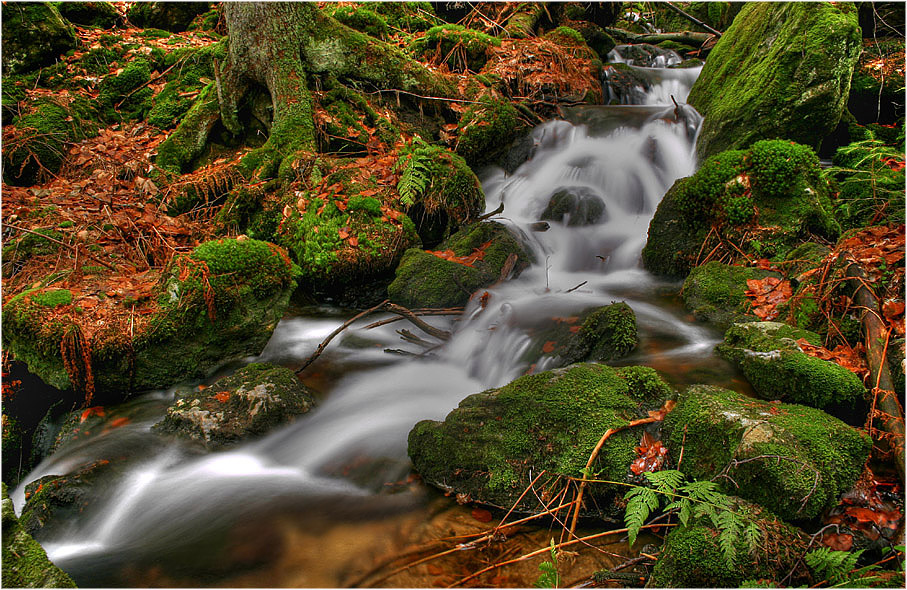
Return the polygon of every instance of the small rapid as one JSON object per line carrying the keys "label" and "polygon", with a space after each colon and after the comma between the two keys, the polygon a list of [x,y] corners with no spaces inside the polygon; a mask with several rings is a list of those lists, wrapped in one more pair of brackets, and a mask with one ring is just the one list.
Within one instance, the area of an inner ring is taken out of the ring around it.
{"label": "small rapid", "polygon": [[[489,212],[505,207],[498,219],[521,237],[536,261],[516,279],[488,288],[486,298],[474,297],[459,319],[431,317],[428,321],[453,333],[451,338],[423,357],[421,347],[399,341],[394,324],[368,330],[363,326],[379,318],[359,322],[338,339],[307,373],[325,395],[315,410],[263,438],[223,452],[200,454],[196,447],[162,439],[149,430],[174,391],[151,394],[154,417],[62,449],[42,462],[12,494],[21,512],[25,485],[43,475],[71,473],[82,464],[105,457],[127,457],[118,470],[94,490],[91,503],[71,520],[41,529],[37,536],[54,562],[72,573],[81,584],[123,584],[124,579],[99,576],[97,569],[162,559],[189,548],[209,545],[233,527],[285,507],[314,506],[319,513],[382,505],[382,486],[407,474],[406,435],[419,419],[441,419],[468,395],[556,365],[555,357],[530,358],[534,332],[542,322],[623,300],[637,313],[641,345],[626,363],[651,364],[671,376],[673,367],[709,366],[709,351],[717,341],[716,334],[690,323],[676,303],[656,295],[665,285],[640,268],[639,258],[656,205],[674,181],[695,171],[694,144],[699,115],[682,104],[699,68],[666,69],[632,66],[653,82],[640,105],[574,108],[570,119],[547,122],[532,131],[532,157],[511,174],[492,167],[481,175]],[[348,316],[332,312],[315,317],[301,316],[285,318],[258,359],[296,367]],[[541,220],[553,196],[563,191],[594,205],[600,214],[589,223],[578,219],[574,211],[554,220]],[[411,356],[385,354],[387,348],[401,349]]]}

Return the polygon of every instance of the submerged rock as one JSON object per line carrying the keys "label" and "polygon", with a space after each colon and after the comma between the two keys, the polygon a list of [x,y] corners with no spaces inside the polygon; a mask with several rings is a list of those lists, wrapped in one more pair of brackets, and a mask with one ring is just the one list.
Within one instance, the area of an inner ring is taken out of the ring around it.
{"label": "submerged rock", "polygon": [[219,380],[204,390],[195,392],[179,399],[168,408],[164,420],[154,426],[154,430],[202,442],[208,449],[216,449],[262,435],[280,425],[294,420],[296,416],[308,412],[314,404],[312,392],[300,382],[292,370],[265,363],[252,363],[230,376]]}
{"label": "submerged rock", "polygon": [[[461,229],[438,247],[438,253],[445,258],[417,248],[407,250],[396,272],[396,278],[388,287],[388,295],[392,302],[411,308],[442,308],[464,305],[475,291],[498,280],[510,254],[517,256],[516,272],[529,263],[529,257],[520,244],[501,223],[493,222],[482,222]],[[450,258],[458,258],[462,261],[456,262]]]}
{"label": "submerged rock", "polygon": [[586,310],[575,316],[565,318],[559,317],[551,318],[545,322],[544,327],[531,334],[534,345],[527,349],[522,358],[527,362],[535,362],[544,355],[556,357],[556,366],[562,366],[585,361],[611,361],[624,357],[634,350],[638,343],[638,333],[635,313],[625,302],[619,302]]}
{"label": "submerged rock", "polygon": [[691,89],[688,100],[705,118],[697,143],[697,152],[704,158],[725,150],[744,148],[759,140],[781,137],[816,147],[837,125],[848,97],[851,75],[861,49],[861,36],[855,7],[848,3],[785,3],[747,3],[712,50],[698,79]]}
{"label": "submerged rock", "polygon": [[[734,545],[736,560],[728,561],[719,543],[719,530],[709,518],[701,516],[670,530],[648,583],[648,587],[678,588],[739,587],[743,581],[760,579],[781,580],[797,566],[808,546],[809,536],[799,529],[783,522],[762,507],[738,498],[733,498],[734,513],[747,524],[755,524],[762,538],[751,547],[743,534],[737,536]],[[793,582],[803,576],[805,569],[801,567]]]}
{"label": "submerged rock", "polygon": [[2,487],[2,585],[7,588],[22,587],[48,588],[53,587],[77,587],[72,579],[49,560],[45,551],[21,526],[15,514],[12,501],[8,495],[5,482]]}
{"label": "submerged rock", "polygon": [[737,365],[760,397],[770,400],[779,400],[822,408],[835,404],[853,405],[864,397],[866,391],[860,378],[850,371],[833,362],[813,357],[803,353],[796,341],[802,338],[816,347],[823,343],[817,334],[781,323],[757,322],[735,323],[727,330],[724,342],[717,347],[718,354]]}
{"label": "submerged rock", "polygon": [[[66,289],[40,289],[26,291],[9,300],[3,308],[3,344],[28,366],[30,371],[55,388],[86,390],[92,384],[96,403],[119,402],[132,392],[168,386],[185,379],[201,376],[218,364],[261,352],[285,310],[299,270],[278,246],[254,240],[224,239],[201,244],[189,255],[179,256],[152,288],[152,297],[144,302],[133,301],[136,314],[115,311],[120,302],[112,297],[91,301],[91,307]],[[105,320],[101,328],[89,322],[94,312]]]}
{"label": "submerged rock", "polygon": [[[673,392],[652,368],[640,367],[614,368],[590,362],[520,378],[505,386],[469,396],[441,422],[428,420],[418,423],[409,434],[409,454],[416,469],[428,483],[472,500],[507,508],[514,504],[527,487],[533,476],[546,469],[550,474],[580,477],[592,451],[607,429],[625,426],[632,420],[661,407]],[[628,429],[615,434],[606,441],[593,466],[601,479],[619,481],[627,480],[641,433]],[[606,518],[614,517],[619,510],[613,503],[616,494],[623,495],[624,489],[596,483],[588,489]],[[523,511],[540,511],[538,499],[527,493],[516,507]]]}
{"label": "submerged rock", "polygon": [[540,216],[541,220],[564,222],[568,226],[585,226],[607,221],[606,208],[605,204],[601,197],[593,191],[584,187],[572,187],[559,190],[552,195],[547,206]]}
{"label": "submerged rock", "polygon": [[[684,277],[707,252],[703,252],[705,243],[713,228],[756,258],[782,256],[813,234],[834,240],[842,230],[834,217],[828,182],[822,176],[818,158],[810,148],[783,140],[768,140],[755,143],[750,149],[727,151],[709,158],[694,175],[677,180],[661,201],[649,226],[648,239],[642,254],[644,267],[657,275]],[[743,232],[748,229],[754,231],[744,240]]]}
{"label": "submerged rock", "polygon": [[759,504],[785,520],[811,519],[836,503],[839,495],[850,488],[859,476],[872,444],[868,436],[820,410],[800,405],[759,401],[726,389],[696,384],[680,394],[677,405],[666,417],[663,428],[663,437],[675,463],[679,458],[677,454],[683,447],[683,459],[678,468],[695,479],[711,479],[723,472],[734,480],[720,479],[727,491]]}
{"label": "submerged rock", "polygon": [[78,46],[78,41],[71,27],[52,4],[47,2],[13,2],[4,5],[2,13],[2,35],[3,41],[2,62],[3,76],[27,72],[51,64],[64,53]]}
{"label": "submerged rock", "polygon": [[778,273],[757,268],[728,265],[715,261],[693,268],[683,285],[682,294],[685,305],[697,319],[708,321],[723,329],[727,329],[732,323],[746,319],[756,320],[756,316],[751,314],[751,305],[745,293],[748,289],[747,281],[753,279],[757,280],[769,277],[781,277]]}

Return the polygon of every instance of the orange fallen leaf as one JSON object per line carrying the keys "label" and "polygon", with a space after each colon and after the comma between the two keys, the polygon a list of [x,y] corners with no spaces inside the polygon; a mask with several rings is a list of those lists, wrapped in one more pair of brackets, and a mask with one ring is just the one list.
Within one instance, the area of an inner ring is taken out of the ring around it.
{"label": "orange fallen leaf", "polygon": [[548,354],[554,351],[556,346],[556,342],[552,341],[546,341],[542,347],[542,351],[547,354]]}
{"label": "orange fallen leaf", "polygon": [[109,426],[111,428],[115,428],[123,426],[127,424],[131,423],[131,419],[127,417],[120,417],[110,421]]}
{"label": "orange fallen leaf", "polygon": [[214,398],[221,403],[225,403],[229,400],[230,396],[229,392],[225,391],[222,391],[213,396],[215,397]]}
{"label": "orange fallen leaf", "polygon": [[474,508],[472,511],[472,517],[481,522],[486,523],[491,521],[493,517],[490,511],[480,508]]}
{"label": "orange fallen leaf", "polygon": [[84,423],[90,416],[95,415],[101,417],[105,416],[105,411],[103,407],[99,406],[96,406],[85,409],[82,413],[80,417],[80,423]]}

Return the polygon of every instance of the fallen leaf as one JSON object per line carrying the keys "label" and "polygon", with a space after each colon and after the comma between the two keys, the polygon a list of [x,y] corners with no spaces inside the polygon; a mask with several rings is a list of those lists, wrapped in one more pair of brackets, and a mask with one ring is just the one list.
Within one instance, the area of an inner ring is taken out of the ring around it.
{"label": "fallen leaf", "polygon": [[556,342],[552,341],[546,341],[543,346],[542,349],[544,353],[548,354],[554,351],[556,347]]}
{"label": "fallen leaf", "polygon": [[485,523],[490,522],[493,518],[491,512],[485,509],[479,508],[474,508],[471,513],[474,518],[479,521]]}

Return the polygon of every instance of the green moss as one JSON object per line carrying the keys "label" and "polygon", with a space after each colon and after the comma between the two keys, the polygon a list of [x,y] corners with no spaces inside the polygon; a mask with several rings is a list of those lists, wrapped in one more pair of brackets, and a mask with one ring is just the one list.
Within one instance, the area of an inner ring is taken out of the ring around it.
{"label": "green moss", "polygon": [[861,49],[861,36],[856,15],[829,3],[810,5],[794,3],[747,3],[712,50],[701,74],[691,90],[688,100],[705,118],[697,143],[699,156],[709,156],[728,149],[744,148],[761,139],[785,138],[815,147],[838,123],[848,95],[851,73]]}
{"label": "green moss", "polygon": [[719,531],[707,517],[692,518],[690,523],[671,530],[665,539],[664,545],[649,582],[654,587],[676,588],[713,587],[738,587],[743,581],[751,579],[781,579],[794,569],[807,548],[808,538],[803,532],[779,520],[763,508],[745,501],[734,498],[734,512],[745,521],[755,523],[762,536],[762,542],[753,547],[748,545],[742,534],[737,539],[734,546],[738,560],[729,563],[719,543]]}
{"label": "green moss", "polygon": [[340,22],[352,28],[376,38],[381,39],[385,39],[388,32],[388,25],[384,18],[369,8],[362,6],[340,6],[333,10],[330,14]]}
{"label": "green moss", "polygon": [[751,314],[751,304],[745,293],[748,289],[747,280],[759,280],[768,277],[780,277],[777,273],[756,268],[726,265],[716,261],[712,261],[691,270],[683,286],[682,293],[685,305],[698,319],[711,322],[723,329],[727,329],[733,322],[757,318]]}
{"label": "green moss", "polygon": [[636,319],[635,315],[630,307],[626,303],[620,302],[601,307],[586,317],[578,334],[582,348],[588,351],[582,356],[588,360],[612,360],[628,355],[636,346],[638,341]]}
{"label": "green moss", "polygon": [[128,63],[119,75],[109,75],[100,82],[98,100],[106,118],[112,121],[118,121],[121,117],[128,118],[142,118],[150,108],[150,101],[153,91],[147,87],[139,89],[144,84],[149,81],[152,69],[151,65],[146,59],[138,59]]}
{"label": "green moss", "polygon": [[739,461],[729,473],[739,487],[724,481],[727,491],[762,505],[784,519],[810,519],[835,504],[839,494],[849,489],[860,473],[872,445],[868,436],[819,410],[800,405],[757,401],[729,390],[697,385],[682,393],[674,409],[666,417],[663,428],[663,437],[674,461],[678,459],[677,451],[683,447],[684,453],[680,469],[696,479],[711,479],[734,460]]}
{"label": "green moss", "polygon": [[193,162],[200,156],[204,149],[207,141],[207,133],[201,135],[198,130],[210,130],[220,117],[220,110],[213,81],[203,89],[192,106],[186,114],[181,125],[163,142],[158,147],[158,153],[156,161],[157,166],[169,172],[180,173],[189,171]]}
{"label": "green moss", "polygon": [[455,256],[466,256],[490,242],[484,249],[484,257],[470,266],[453,262],[418,249],[407,250],[396,271],[396,277],[388,287],[388,296],[394,302],[407,307],[431,307],[436,308],[453,307],[465,304],[475,291],[498,280],[502,267],[511,253],[518,256],[518,266],[528,263],[528,257],[520,245],[501,224],[485,222],[473,225],[462,229],[438,246],[439,250],[452,250]]}
{"label": "green moss", "polygon": [[2,483],[2,586],[7,587],[77,587],[72,579],[64,572],[52,564],[40,544],[24,531],[15,515],[14,508],[5,483]]}
{"label": "green moss", "polygon": [[22,2],[7,5],[3,11],[2,26],[3,47],[2,62],[3,75],[24,73],[53,63],[64,53],[77,47],[78,41],[71,26],[61,17],[57,9],[48,2]]}
{"label": "green moss", "polygon": [[579,32],[572,28],[567,26],[560,26],[545,35],[545,38],[562,44],[585,44],[585,41],[583,37]]}
{"label": "green moss", "polygon": [[164,68],[175,66],[168,78],[167,85],[153,98],[153,105],[148,113],[147,122],[162,129],[169,129],[175,127],[192,106],[192,100],[181,95],[193,92],[201,92],[208,83],[215,78],[213,64],[215,60],[225,61],[227,54],[226,43],[222,41],[202,48],[193,48],[177,50],[167,54],[163,64]]}
{"label": "green moss", "polygon": [[725,342],[716,348],[721,356],[737,364],[760,397],[772,400],[778,399],[822,408],[836,404],[852,405],[865,396],[865,389],[860,379],[853,373],[835,363],[810,356],[801,352],[795,341],[804,337],[811,345],[821,345],[821,339],[817,334],[775,322],[750,322],[734,324],[725,334]]}
{"label": "green moss", "polygon": [[[544,469],[553,474],[580,476],[596,443],[607,429],[620,427],[664,401],[653,399],[669,390],[653,372],[625,369],[620,372],[604,365],[582,364],[517,379],[507,386],[467,397],[443,422],[422,421],[409,434],[409,453],[416,469],[425,480],[443,488],[466,494],[475,500],[509,508],[529,484],[530,472],[537,474]],[[636,434],[623,431],[607,440],[594,467],[603,479],[623,481],[635,456]],[[606,486],[592,486],[592,494],[601,500],[616,490]],[[523,497],[519,509],[536,509],[537,502]],[[641,383],[650,384],[640,390]],[[606,516],[613,516],[606,507]]]}
{"label": "green moss", "polygon": [[59,2],[55,3],[60,13],[64,18],[73,23],[85,26],[107,29],[114,27],[118,18],[118,14],[114,6],[109,2],[91,2],[76,1],[72,2]]}
{"label": "green moss", "polygon": [[441,62],[447,64],[452,71],[460,72],[468,70],[475,72],[480,71],[487,61],[492,47],[498,47],[502,44],[500,39],[460,25],[443,25],[433,27],[426,32],[424,37],[417,38],[409,49],[416,55],[429,60],[436,59]]}
{"label": "green moss", "polygon": [[370,8],[382,17],[390,27],[411,33],[425,31],[442,22],[435,14],[434,7],[431,2],[378,2],[370,4]]}
{"label": "green moss", "polygon": [[493,162],[509,148],[516,137],[525,128],[515,107],[509,102],[486,97],[481,100],[479,104],[470,106],[458,122],[458,138],[455,151],[471,166],[476,167]]}
{"label": "green moss", "polygon": [[47,307],[56,307],[62,305],[69,305],[72,301],[72,292],[66,289],[51,289],[53,290],[42,291],[32,295],[32,300],[35,304]]}

